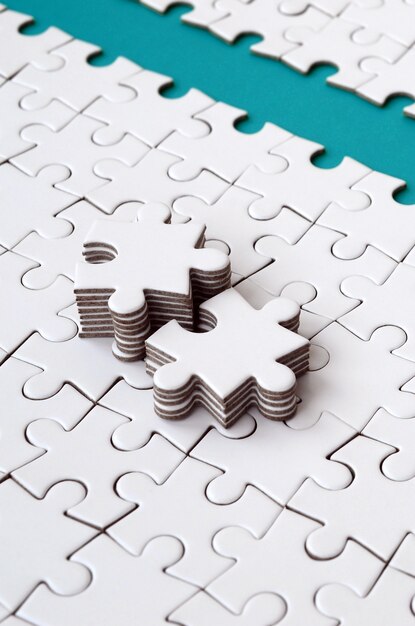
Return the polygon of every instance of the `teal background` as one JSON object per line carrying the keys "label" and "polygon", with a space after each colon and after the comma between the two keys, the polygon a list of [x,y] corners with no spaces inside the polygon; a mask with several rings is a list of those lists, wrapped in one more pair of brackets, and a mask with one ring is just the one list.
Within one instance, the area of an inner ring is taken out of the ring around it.
{"label": "teal background", "polygon": [[299,135],[320,143],[326,147],[326,153],[315,160],[315,164],[324,167],[332,167],[340,161],[344,155],[349,155],[373,168],[406,180],[409,187],[398,194],[401,202],[415,202],[415,121],[405,117],[401,110],[410,100],[406,98],[394,98],[384,107],[378,108],[350,93],[328,86],[324,78],[334,72],[334,68],[327,66],[318,67],[307,76],[298,73],[279,62],[256,56],[249,52],[249,47],[258,37],[243,37],[231,47],[206,31],[180,23],[180,15],[190,9],[182,6],[174,8],[164,15],[160,15],[141,5],[135,0],[9,0],[8,7],[33,15],[37,23],[23,30],[28,34],[40,32],[50,25],[58,26],[73,35],[101,46],[105,52],[91,62],[102,65],[108,63],[121,54],[145,67],[171,76],[175,81],[175,86],[167,90],[164,95],[174,97],[183,94],[191,87],[197,87],[216,99],[221,100],[248,111],[250,117],[238,126],[243,132],[252,132],[260,128],[265,121],[271,121]]}

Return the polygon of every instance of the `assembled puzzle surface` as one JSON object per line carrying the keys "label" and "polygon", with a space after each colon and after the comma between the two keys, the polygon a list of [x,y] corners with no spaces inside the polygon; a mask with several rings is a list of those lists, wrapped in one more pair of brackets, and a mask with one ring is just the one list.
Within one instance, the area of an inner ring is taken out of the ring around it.
{"label": "assembled puzzle surface", "polygon": [[[335,169],[319,169],[310,160],[322,147],[269,123],[250,136],[234,129],[243,112],[193,89],[180,98],[167,99],[158,92],[172,80],[122,58],[100,69],[87,63],[97,48],[53,27],[31,38],[18,32],[31,18],[0,5],[0,362],[0,624],[7,626],[217,626],[415,626],[415,207],[398,203],[392,194],[405,183],[346,157]],[[335,83],[380,100],[379,77],[365,83],[356,46],[390,64],[415,93],[414,72],[409,60],[415,40],[415,3],[410,0],[281,0],[278,4],[279,23],[266,19],[272,3],[264,0],[194,0],[195,10],[185,17],[231,40],[257,19],[264,40],[257,52],[281,57],[304,71],[323,50],[341,67]],[[172,2],[151,0],[151,5],[163,12]],[[393,94],[392,78],[382,74],[384,88]],[[288,43],[305,39],[309,47]],[[136,267],[146,267],[145,281]]]}

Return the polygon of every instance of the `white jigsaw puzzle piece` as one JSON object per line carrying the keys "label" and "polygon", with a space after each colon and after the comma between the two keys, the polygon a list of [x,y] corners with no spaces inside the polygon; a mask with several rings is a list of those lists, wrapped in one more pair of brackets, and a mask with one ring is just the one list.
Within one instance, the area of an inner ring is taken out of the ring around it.
{"label": "white jigsaw puzzle piece", "polygon": [[[203,587],[227,568],[227,562],[213,551],[211,544],[213,536],[225,525],[237,524],[247,529],[256,537],[262,536],[268,529],[280,511],[280,507],[268,497],[252,486],[248,486],[244,494],[236,501],[225,506],[219,506],[210,502],[205,495],[205,488],[222,472],[217,468],[192,458],[186,458],[164,483],[159,485],[146,474],[130,473],[120,478],[116,486],[117,493],[131,505],[138,504],[134,511],[107,529],[108,534],[130,552],[138,554],[153,536],[171,534],[180,539],[184,547],[184,555],[180,562],[169,569],[171,573],[181,579]],[[194,516],[194,511],[197,511],[197,524]]]}
{"label": "white jigsaw puzzle piece", "polygon": [[[330,203],[334,201],[341,205],[354,210],[366,208],[370,201],[367,195],[351,189],[354,184],[371,171],[367,167],[347,156],[335,167],[327,169],[315,166],[311,160],[315,156],[325,151],[322,145],[298,137],[294,137],[271,151],[287,161],[286,168],[278,173],[272,174],[261,171],[256,166],[250,166],[236,181],[236,185],[252,191],[262,196],[250,206],[250,214],[257,219],[266,219],[275,215],[285,206],[290,208],[312,221],[316,220]],[[301,186],[297,183],[301,180]]]}
{"label": "white jigsaw puzzle piece", "polygon": [[55,132],[46,126],[40,125],[33,125],[24,128],[21,133],[22,138],[35,144],[33,148],[11,160],[14,165],[32,176],[36,176],[43,167],[53,164],[65,165],[70,172],[69,178],[56,184],[58,188],[81,197],[102,185],[106,182],[97,176],[95,166],[99,162],[109,158],[120,159],[117,162],[132,166],[143,157],[148,150],[148,146],[134,137],[127,135],[118,143],[110,146],[100,146],[92,140],[95,132],[103,127],[101,123],[79,114],[60,131]]}
{"label": "white jigsaw puzzle piece", "polygon": [[59,312],[68,307],[74,301],[73,288],[73,283],[63,276],[59,276],[55,282],[46,289],[38,291],[29,290],[21,284],[21,279],[25,272],[33,268],[33,262],[12,252],[7,252],[0,256],[0,288],[3,293],[7,293],[7,300],[0,309],[0,346],[9,353],[20,345],[30,335],[37,330],[45,340],[54,341],[64,341],[72,338],[77,333],[76,325],[71,320],[58,316]]}
{"label": "white jigsaw puzzle piece", "polygon": [[68,561],[69,556],[98,532],[94,529],[69,518],[65,513],[85,496],[85,488],[79,484],[67,481],[56,486],[47,493],[43,499],[34,498],[12,480],[8,479],[0,484],[0,548],[2,556],[2,566],[0,570],[0,617],[3,611],[9,613],[17,609],[30,592],[43,581],[55,592],[62,595],[78,593],[88,585],[90,578],[88,570],[81,565]]}
{"label": "white jigsaw puzzle piece", "polygon": [[352,476],[347,467],[329,460],[330,454],[346,443],[356,433],[353,429],[328,413],[324,413],[312,428],[301,430],[293,430],[283,422],[273,422],[259,418],[254,433],[249,437],[235,440],[222,438],[213,431],[209,432],[191,452],[192,456],[221,468],[225,472],[210,482],[205,495],[213,502],[220,504],[232,502],[242,495],[248,484],[255,486],[283,505],[288,502],[307,477],[311,477],[318,483],[329,489],[339,489],[347,486],[352,481]]}
{"label": "white jigsaw puzzle piece", "polygon": [[28,109],[38,109],[46,106],[54,99],[59,99],[77,111],[81,111],[99,97],[104,96],[113,101],[131,98],[134,94],[129,88],[120,84],[124,79],[141,70],[141,67],[126,58],[120,57],[111,64],[106,66],[94,66],[88,62],[90,58],[100,53],[101,49],[95,45],[79,40],[73,40],[49,53],[35,59],[16,76],[14,80],[20,84],[35,91],[22,99],[22,107]]}
{"label": "white jigsaw puzzle piece", "polygon": [[415,43],[415,6],[413,2],[404,0],[382,0],[382,2],[363,2],[359,0],[350,3],[343,12],[341,18],[363,27],[370,31],[387,35],[391,38],[401,42],[404,46],[409,47]]}
{"label": "white jigsaw puzzle piece", "polygon": [[206,225],[206,238],[211,239],[219,239],[227,244],[230,250],[231,269],[242,277],[255,273],[269,262],[264,256],[258,254],[254,248],[255,242],[263,236],[273,234],[281,237],[291,244],[296,243],[311,225],[309,221],[288,209],[284,209],[276,216],[267,220],[256,220],[249,215],[249,206],[259,197],[255,193],[232,186],[214,203],[209,205],[199,198],[187,197],[179,198],[173,205],[174,211]]}
{"label": "white jigsaw puzzle piece", "polygon": [[108,125],[94,134],[94,141],[104,145],[112,144],[121,140],[125,133],[131,134],[154,148],[175,130],[193,137],[202,136],[210,131],[206,123],[193,117],[198,113],[215,103],[212,99],[198,90],[192,88],[183,96],[176,98],[163,97],[162,90],[173,85],[173,81],[170,77],[145,70],[133,75],[122,83],[132,89],[135,97],[127,101],[115,102],[106,98],[101,97],[90,105],[83,113]]}
{"label": "white jigsaw puzzle piece", "polygon": [[354,473],[354,479],[346,488],[339,490],[328,490],[319,486],[311,479],[307,480],[290,501],[290,507],[324,523],[308,537],[306,546],[310,554],[318,558],[331,558],[341,553],[350,536],[384,560],[389,559],[405,535],[415,529],[412,504],[415,491],[415,479],[400,482],[388,479],[381,471],[382,460],[395,451],[390,446],[359,435],[333,455],[332,459],[348,465]]}
{"label": "white jigsaw puzzle piece", "polygon": [[64,385],[56,395],[42,401],[34,401],[24,395],[22,390],[26,380],[39,372],[38,368],[11,357],[3,365],[0,369],[0,385],[2,389],[2,409],[0,415],[0,473],[8,474],[19,467],[39,456],[42,452],[30,445],[26,437],[26,428],[32,421],[43,418],[54,419],[67,429],[73,428],[92,406],[91,402],[84,396],[68,385]]}
{"label": "white jigsaw puzzle piece", "polygon": [[170,207],[178,197],[189,195],[199,197],[209,203],[214,202],[225,190],[230,185],[210,171],[204,171],[190,181],[175,181],[167,174],[170,168],[179,158],[159,150],[155,149],[148,152],[134,167],[128,167],[120,161],[112,159],[98,163],[94,169],[95,173],[99,176],[111,180],[108,184],[87,194],[87,199],[100,208],[111,213],[119,204],[130,201],[151,202],[160,202]]}
{"label": "white jigsaw puzzle piece", "polygon": [[[323,29],[316,31],[308,28],[295,26],[288,29],[285,33],[285,37],[288,41],[301,45],[283,56],[283,61],[303,73],[309,72],[314,66],[324,64],[334,65],[338,71],[327,78],[328,83],[353,91],[371,77],[361,67],[360,62],[366,57],[377,57],[391,63],[395,62],[406,50],[405,46],[387,37],[374,33],[369,37],[355,24],[350,23],[334,17]],[[365,38],[361,40],[363,34]]]}
{"label": "white jigsaw puzzle piece", "polygon": [[326,619],[317,609],[314,602],[314,595],[321,586],[335,581],[347,585],[361,595],[370,589],[383,567],[383,563],[368,551],[352,541],[348,542],[343,552],[336,559],[324,560],[311,559],[304,546],[307,537],[319,526],[317,522],[289,510],[283,510],[264,537],[256,540],[247,530],[240,528],[224,528],[213,538],[213,546],[216,551],[230,558],[234,561],[226,572],[214,580],[207,588],[207,592],[234,612],[240,612],[247,600],[257,594],[264,592],[278,593],[287,604],[287,613],[282,622],[285,626],[297,626],[305,623],[309,626],[322,626],[328,623]]}
{"label": "white jigsaw puzzle piece", "polygon": [[28,63],[36,59],[44,53],[64,44],[72,38],[69,35],[59,29],[52,27],[40,34],[27,36],[19,32],[21,28],[34,22],[34,20],[31,16],[16,12],[12,10],[8,10],[0,12],[0,74],[6,78],[10,78],[20,70]]}
{"label": "white jigsaw puzzle piece", "polygon": [[[247,117],[246,111],[219,102],[204,111],[196,115],[195,119],[204,122],[207,126],[209,132],[200,137],[175,131],[160,144],[158,148],[183,159],[169,168],[169,175],[176,180],[187,180],[195,178],[203,170],[208,170],[231,182],[238,178],[249,165],[256,165],[261,171],[278,172],[286,168],[286,160],[270,153],[275,146],[288,140],[293,135],[273,124],[267,123],[256,133],[245,133],[235,129],[235,124]],[[240,0],[235,0],[241,4]]]}
{"label": "white jigsaw puzzle piece", "polygon": [[[55,216],[61,211],[76,201],[76,197],[56,188],[55,185],[68,177],[70,173],[64,166],[52,166],[41,169],[36,176],[28,176],[7,162],[0,167],[0,204],[2,209],[0,213],[0,242],[7,248],[11,248],[32,231],[37,231],[42,237],[62,237],[68,235],[71,230],[70,224],[62,220],[56,220]],[[15,219],[9,219],[12,214]]]}
{"label": "white jigsaw puzzle piece", "polygon": [[[66,430],[58,422],[48,419],[40,419],[28,425],[26,436],[31,444],[46,451],[43,455],[13,472],[12,477],[36,497],[42,497],[53,484],[69,479],[78,481],[87,488],[86,499],[69,509],[69,514],[80,521],[103,529],[131,510],[133,505],[118,497],[115,491],[115,485],[120,476],[128,472],[145,471],[158,483],[163,482],[182,460],[185,455],[158,434],[154,435],[147,444],[138,450],[122,451],[114,447],[111,442],[112,433],[122,424],[126,422],[126,418],[103,407],[94,407],[72,430]],[[94,455],[89,453],[93,441]]]}
{"label": "white jigsaw puzzle piece", "polygon": [[73,626],[98,624],[102,626],[113,626],[122,620],[122,626],[136,626],[138,615],[143,624],[154,626],[163,626],[166,622],[166,616],[198,590],[193,586],[170,575],[169,570],[172,565],[179,561],[183,553],[183,547],[179,540],[173,537],[157,537],[147,544],[140,555],[133,555],[122,549],[105,534],[102,534],[70,557],[70,564],[78,564],[89,569],[93,580],[83,593],[67,597],[52,593],[45,585],[40,585],[20,609],[18,614],[37,626],[56,626],[57,620],[61,626]]}
{"label": "white jigsaw puzzle piece", "polygon": [[21,138],[21,130],[26,126],[33,124],[43,124],[55,131],[59,130],[73,118],[75,114],[73,110],[56,100],[52,100],[47,107],[39,111],[29,111],[24,109],[20,106],[20,102],[24,96],[30,91],[10,80],[1,86],[0,91],[0,107],[2,119],[2,123],[0,127],[0,163],[14,157],[32,147],[32,145]]}

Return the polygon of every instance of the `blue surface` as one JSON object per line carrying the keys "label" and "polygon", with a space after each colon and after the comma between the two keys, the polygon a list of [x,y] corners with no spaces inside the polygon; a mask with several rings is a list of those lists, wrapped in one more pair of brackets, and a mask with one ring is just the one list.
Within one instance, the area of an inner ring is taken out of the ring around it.
{"label": "blue surface", "polygon": [[415,203],[415,121],[404,117],[401,109],[410,100],[397,97],[380,109],[351,94],[325,84],[325,77],[336,70],[329,67],[319,67],[306,77],[276,61],[254,56],[247,48],[257,37],[244,37],[231,47],[207,32],[181,23],[180,15],[190,9],[182,7],[175,8],[162,16],[131,0],[9,0],[9,7],[35,16],[37,23],[26,29],[27,34],[41,31],[49,25],[55,25],[78,37],[102,46],[104,54],[93,62],[104,65],[120,55],[126,56],[147,68],[172,76],[175,80],[175,86],[164,94],[170,97],[182,94],[190,87],[197,87],[215,98],[245,109],[249,112],[249,119],[240,125],[240,130],[251,132],[260,128],[265,121],[272,121],[297,134],[326,145],[326,153],[314,161],[323,168],[336,165],[344,155],[352,156],[370,167],[404,179],[408,182],[408,188],[399,194],[399,201]]}

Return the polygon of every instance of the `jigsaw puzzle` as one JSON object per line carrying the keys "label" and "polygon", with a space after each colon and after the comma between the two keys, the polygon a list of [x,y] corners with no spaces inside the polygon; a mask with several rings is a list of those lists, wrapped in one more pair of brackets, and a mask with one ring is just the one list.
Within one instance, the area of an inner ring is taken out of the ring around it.
{"label": "jigsaw puzzle", "polygon": [[[337,167],[322,169],[311,160],[325,148],[270,123],[251,134],[236,129],[246,112],[192,88],[176,99],[162,95],[173,79],[121,57],[99,68],[89,62],[102,49],[53,27],[31,37],[20,31],[34,19],[0,4],[0,382],[0,622],[2,626],[267,626],[415,626],[415,332],[413,296],[415,284],[415,206],[401,204],[394,196],[406,183],[346,156]],[[305,73],[316,63],[330,62],[340,70],[328,81],[379,103],[396,92],[414,95],[415,0],[190,0],[193,10],[182,17],[230,41],[247,31],[263,36],[253,51],[282,60]],[[146,4],[164,13],[176,0],[144,0]],[[144,338],[148,346],[147,363],[142,359]]]}

